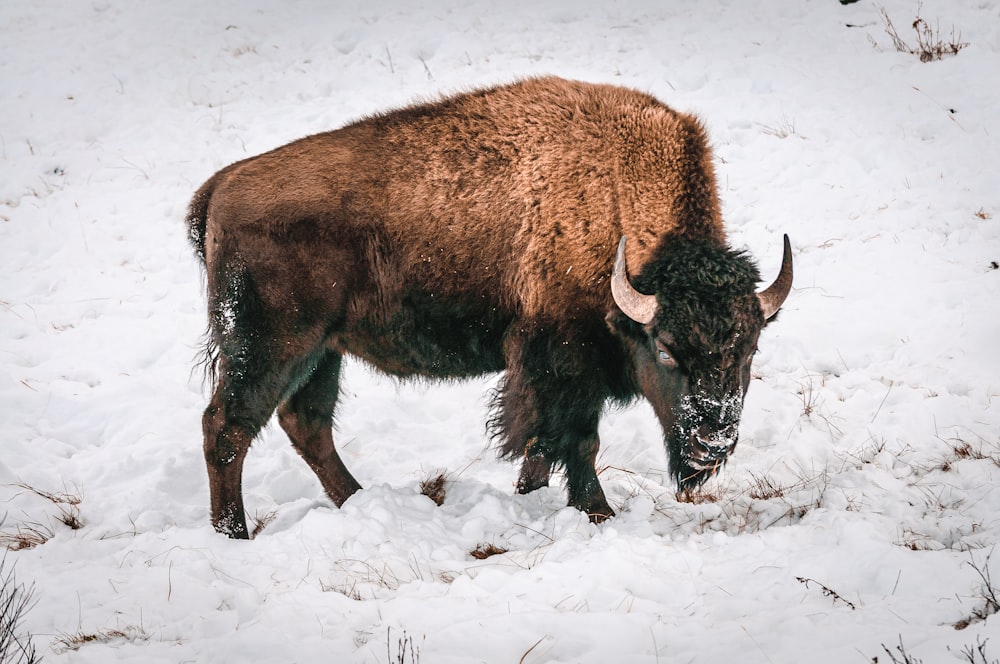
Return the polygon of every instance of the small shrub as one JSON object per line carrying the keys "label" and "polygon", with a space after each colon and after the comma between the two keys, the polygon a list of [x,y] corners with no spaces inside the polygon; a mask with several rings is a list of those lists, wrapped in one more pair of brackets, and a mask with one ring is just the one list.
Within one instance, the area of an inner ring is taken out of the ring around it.
{"label": "small shrub", "polygon": [[972,624],[985,621],[992,615],[1000,613],[1000,588],[995,587],[992,581],[990,569],[991,552],[980,567],[974,560],[970,560],[968,564],[972,567],[981,580],[980,596],[984,603],[982,607],[973,610],[970,616],[961,620],[954,624],[956,630],[964,629]]}
{"label": "small shrub", "polygon": [[24,584],[18,584],[15,577],[13,565],[8,567],[5,556],[0,561],[0,664],[36,664],[42,660],[36,653],[30,634],[22,633],[20,623],[25,614],[33,607],[33,587],[25,588]]}
{"label": "small shrub", "polygon": [[968,645],[962,650],[962,654],[970,664],[1000,664],[1000,660],[995,659],[989,660],[986,651],[986,644],[989,639],[981,640],[977,637],[976,646]]}
{"label": "small shrub", "polygon": [[[922,664],[922,660],[917,659],[913,657],[906,652],[900,636],[899,645],[892,650],[891,650],[884,644],[882,644],[882,648],[889,656],[892,664]],[[873,664],[878,662],[878,658],[875,656],[872,660]],[[899,652],[899,657],[894,653]]]}
{"label": "small shrub", "polygon": [[420,658],[420,649],[414,645],[413,639],[404,630],[402,636],[397,638],[397,645],[395,657],[392,656],[391,646],[392,642],[392,630],[390,626],[387,631],[387,638],[386,651],[388,664],[419,664]]}

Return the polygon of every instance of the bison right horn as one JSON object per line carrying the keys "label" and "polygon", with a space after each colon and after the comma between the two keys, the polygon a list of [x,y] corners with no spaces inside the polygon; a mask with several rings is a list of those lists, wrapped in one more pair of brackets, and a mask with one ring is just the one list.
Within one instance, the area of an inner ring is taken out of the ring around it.
{"label": "bison right horn", "polygon": [[656,297],[652,295],[646,295],[634,289],[628,280],[625,253],[626,239],[623,235],[619,243],[611,283],[611,287],[613,298],[618,307],[631,319],[638,323],[645,325],[653,320],[657,307]]}
{"label": "bison right horn", "polygon": [[773,283],[766,289],[758,293],[761,308],[765,319],[769,319],[777,313],[787,296],[791,288],[793,276],[792,257],[789,237],[785,233],[783,241],[783,259],[779,274]]}

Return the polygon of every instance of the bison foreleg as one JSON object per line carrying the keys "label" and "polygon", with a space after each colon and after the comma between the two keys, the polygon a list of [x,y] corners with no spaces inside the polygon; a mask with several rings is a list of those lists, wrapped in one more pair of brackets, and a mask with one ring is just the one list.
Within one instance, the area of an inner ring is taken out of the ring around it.
{"label": "bison foreleg", "polygon": [[342,462],[335,448],[332,436],[332,416],[339,392],[340,355],[329,350],[318,363],[308,382],[278,408],[278,420],[298,452],[316,474],[329,497],[339,507],[361,487]]}
{"label": "bison foreleg", "polygon": [[608,503],[596,473],[596,456],[599,449],[599,438],[595,432],[588,436],[579,438],[568,446],[565,459],[569,504],[586,513],[595,524],[615,515]]}
{"label": "bison foreleg", "polygon": [[531,453],[532,444],[536,439],[528,441],[523,459],[517,484],[517,491],[521,494],[526,494],[540,488],[548,487],[552,466],[551,462],[541,455]]}
{"label": "bison foreleg", "polygon": [[[599,522],[613,515],[597,476],[594,464],[599,446],[597,427],[607,393],[602,384],[583,373],[566,373],[565,366],[593,367],[600,362],[587,353],[589,346],[577,343],[565,343],[560,339],[543,333],[532,337],[515,335],[508,338],[506,347],[507,373],[494,401],[491,428],[502,443],[502,453],[510,458],[523,458],[517,488],[522,494],[547,485],[551,468],[558,464],[565,468],[569,504],[587,513],[592,521]],[[584,357],[569,355],[573,353],[585,353]]]}

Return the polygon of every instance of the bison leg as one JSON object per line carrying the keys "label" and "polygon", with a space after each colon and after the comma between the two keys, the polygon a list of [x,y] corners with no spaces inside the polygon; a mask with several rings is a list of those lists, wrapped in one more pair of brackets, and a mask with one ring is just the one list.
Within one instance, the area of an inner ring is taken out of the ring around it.
{"label": "bison leg", "polygon": [[599,523],[615,514],[608,503],[596,473],[596,458],[599,447],[599,440],[596,430],[587,435],[581,435],[567,450],[565,460],[569,503],[587,514],[592,522]]}
{"label": "bison leg", "polygon": [[335,448],[332,433],[332,417],[339,393],[339,376],[342,358],[340,354],[328,351],[319,362],[309,381],[279,407],[278,412],[279,423],[289,437],[294,447],[316,474],[329,497],[338,507],[361,487],[342,462]]}
{"label": "bison leg", "polygon": [[[226,262],[219,258],[219,268],[209,266],[210,319],[213,341],[218,357],[218,382],[211,401],[203,416],[204,452],[209,476],[212,522],[216,530],[233,538],[244,539],[249,538],[242,494],[242,472],[245,458],[252,442],[279,405],[283,395],[296,391],[296,386],[309,385],[325,357],[323,327],[294,329],[287,323],[288,313],[271,309],[260,296],[251,276],[238,261]],[[298,441],[308,445],[308,437],[298,436]]]}
{"label": "bison leg", "polygon": [[523,459],[517,484],[517,491],[521,494],[526,494],[540,488],[548,486],[552,465],[546,458],[540,455],[530,453],[531,442],[529,441],[527,450]]}
{"label": "bison leg", "polygon": [[[595,524],[615,514],[608,504],[602,488],[597,478],[595,466],[596,456],[599,446],[598,434],[594,433],[590,435],[584,434],[578,439],[583,440],[579,445],[569,441],[566,457],[563,461],[567,471],[567,487],[569,495],[569,503],[588,514]],[[517,484],[517,493],[526,494],[540,488],[548,486],[553,463],[541,454],[531,454],[532,441],[528,441],[528,449],[523,459]]]}
{"label": "bison leg", "polygon": [[525,493],[547,485],[550,471],[554,464],[565,467],[569,504],[587,513],[595,523],[614,515],[597,477],[594,464],[599,446],[597,426],[606,396],[604,390],[584,373],[566,373],[566,366],[593,366],[598,362],[593,358],[566,357],[566,348],[580,348],[580,344],[564,344],[559,340],[543,334],[532,338],[513,336],[507,339],[507,373],[493,406],[495,413],[490,421],[495,433],[503,440],[502,451],[507,457],[523,457],[517,488],[520,493]]}
{"label": "bison leg", "polygon": [[203,417],[204,451],[209,478],[212,523],[217,531],[236,539],[249,539],[242,495],[242,471],[245,457],[253,440],[270,416],[278,399],[278,389],[272,389],[273,401],[268,402],[264,396],[268,391],[264,383],[259,390],[251,387],[245,382],[233,380],[223,360],[219,383]]}

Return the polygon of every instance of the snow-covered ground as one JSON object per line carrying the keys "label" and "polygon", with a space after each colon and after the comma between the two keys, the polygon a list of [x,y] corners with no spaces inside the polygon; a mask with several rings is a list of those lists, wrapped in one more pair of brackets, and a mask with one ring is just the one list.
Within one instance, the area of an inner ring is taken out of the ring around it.
{"label": "snow-covered ground", "polygon": [[[969,45],[956,56],[930,63],[894,50],[875,5],[867,1],[696,2],[468,0],[432,3],[298,0],[256,1],[3,0],[0,9],[0,508],[6,544],[37,530],[46,542],[6,554],[21,583],[34,584],[37,604],[22,623],[47,662],[526,662],[886,662],[898,646],[925,663],[971,661],[962,649],[981,643],[991,662],[1000,656],[1000,614],[988,617],[984,574],[999,594],[1000,476],[1000,1],[925,0],[919,13],[948,40],[952,25]],[[202,279],[182,224],[188,199],[203,179],[232,161],[373,112],[454,91],[544,73],[637,87],[703,119],[712,137],[731,242],[751,249],[769,280],[779,265],[781,232],[792,236],[797,282],[780,318],[761,339],[735,456],[699,502],[678,503],[668,479],[658,424],[646,404],[608,413],[602,424],[601,480],[619,516],[597,527],[566,505],[561,487],[515,496],[516,467],[496,460],[484,432],[486,396],[495,379],[452,385],[401,385],[349,364],[336,436],[345,461],[366,488],[337,510],[276,425],[266,430],[247,458],[245,489],[249,513],[277,515],[253,542],[232,542],[211,530],[199,424],[206,395],[193,364],[205,320]],[[915,0],[884,0],[901,37],[914,43]],[[444,471],[448,496],[440,508],[419,493],[420,481]],[[79,497],[77,506],[54,503],[24,487]],[[508,551],[480,561],[469,552],[488,544]],[[77,511],[81,527],[71,530],[58,517]]]}

